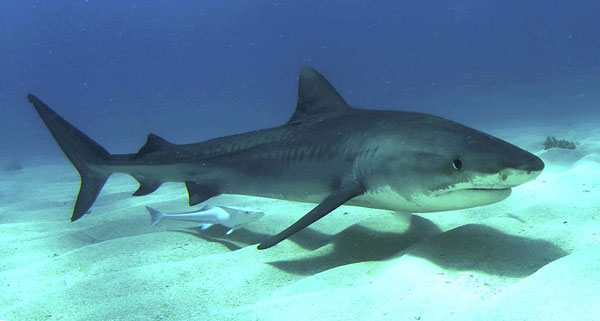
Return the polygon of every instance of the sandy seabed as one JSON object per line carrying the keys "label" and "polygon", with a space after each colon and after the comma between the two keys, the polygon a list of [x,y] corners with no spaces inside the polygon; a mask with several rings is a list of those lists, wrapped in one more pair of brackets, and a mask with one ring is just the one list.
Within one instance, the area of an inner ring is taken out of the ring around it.
{"label": "sandy seabed", "polygon": [[[183,184],[166,184],[150,196],[130,197],[137,187],[135,180],[125,175],[113,175],[89,214],[71,224],[69,219],[80,179],[66,159],[56,165],[25,165],[24,170],[0,172],[0,320],[348,320],[600,320],[600,126],[573,124],[569,126],[502,128],[487,131],[539,155],[547,165],[540,178],[514,189],[509,199],[490,206],[449,212],[398,216],[386,211],[344,206],[278,246],[259,252],[255,245],[288,226],[315,205],[259,198],[225,195],[210,200],[207,204],[247,207],[263,210],[267,216],[225,237],[226,227],[215,226],[201,233],[191,222],[166,221],[153,228],[144,205],[150,205],[166,212],[189,210]],[[553,149],[545,152],[541,145],[547,134],[579,142],[575,150]]]}

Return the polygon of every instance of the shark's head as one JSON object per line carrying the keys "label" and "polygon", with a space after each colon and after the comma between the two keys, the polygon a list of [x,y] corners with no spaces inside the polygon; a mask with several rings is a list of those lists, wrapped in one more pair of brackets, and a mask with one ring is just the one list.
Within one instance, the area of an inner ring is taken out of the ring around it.
{"label": "shark's head", "polygon": [[387,203],[388,208],[413,212],[430,212],[466,208],[494,203],[502,200],[509,196],[512,188],[536,178],[544,168],[544,163],[536,156],[520,148],[495,137],[451,121],[434,116],[416,113],[406,113],[401,121],[402,127],[392,133],[379,138],[378,149],[375,159],[376,166],[371,195],[375,201]]}

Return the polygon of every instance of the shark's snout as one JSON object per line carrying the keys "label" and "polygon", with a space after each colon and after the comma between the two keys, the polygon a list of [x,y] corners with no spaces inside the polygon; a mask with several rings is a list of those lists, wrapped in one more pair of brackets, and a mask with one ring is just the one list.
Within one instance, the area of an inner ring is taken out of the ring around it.
{"label": "shark's snout", "polygon": [[539,175],[544,168],[545,166],[544,162],[538,157],[530,153],[528,161],[524,162],[519,169],[529,172],[533,173],[537,173]]}
{"label": "shark's snout", "polygon": [[502,170],[499,173],[502,180],[502,185],[506,187],[514,187],[533,180],[539,176],[543,169],[544,169],[545,165],[541,159],[533,154],[527,153],[528,154],[521,158],[518,164]]}

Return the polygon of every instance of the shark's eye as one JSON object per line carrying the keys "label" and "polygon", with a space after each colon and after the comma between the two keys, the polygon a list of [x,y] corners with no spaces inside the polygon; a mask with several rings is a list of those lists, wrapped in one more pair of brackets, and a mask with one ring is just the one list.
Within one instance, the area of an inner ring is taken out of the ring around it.
{"label": "shark's eye", "polygon": [[455,158],[457,159],[454,159],[452,165],[455,170],[459,170],[461,169],[463,165],[461,160],[459,158]]}

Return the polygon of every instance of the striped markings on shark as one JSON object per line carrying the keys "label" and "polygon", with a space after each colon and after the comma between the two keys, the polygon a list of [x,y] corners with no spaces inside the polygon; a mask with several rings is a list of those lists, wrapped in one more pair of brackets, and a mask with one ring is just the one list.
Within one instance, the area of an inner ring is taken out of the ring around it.
{"label": "striped markings on shark", "polygon": [[245,227],[246,225],[263,217],[264,213],[261,211],[250,209],[226,206],[216,206],[206,205],[199,210],[190,212],[176,213],[164,213],[149,206],[145,206],[151,217],[151,225],[154,226],[164,219],[169,219],[196,222],[201,230],[205,230],[216,224],[222,225],[231,229],[225,234],[228,235],[234,231]]}
{"label": "striped markings on shark", "polygon": [[364,109],[350,106],[326,79],[314,69],[305,66],[300,73],[296,108],[290,120],[281,126],[216,138],[193,144],[175,144],[149,133],[146,144],[136,153],[112,154],[63,118],[33,94],[27,96],[62,150],[80,174],[81,184],[71,219],[75,221],[83,216],[92,206],[109,176],[114,173],[125,173],[134,177],[140,185],[134,196],[151,194],[165,182],[184,182],[188,193],[190,207],[222,194],[248,195],[319,204],[290,226],[259,245],[258,249],[267,249],[314,223],[344,204],[409,213],[439,212],[486,205],[501,201],[508,197],[514,187],[535,179],[545,167],[543,161],[536,156],[501,139],[442,117],[416,112]]}

